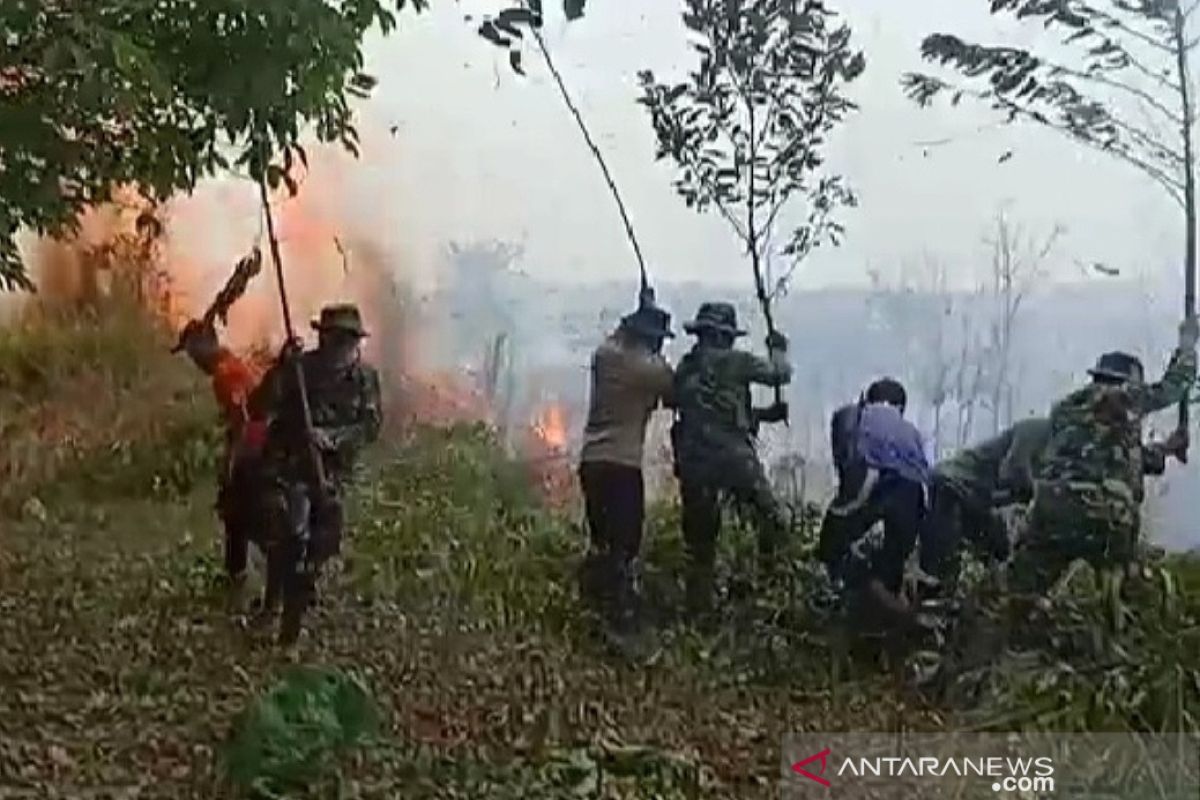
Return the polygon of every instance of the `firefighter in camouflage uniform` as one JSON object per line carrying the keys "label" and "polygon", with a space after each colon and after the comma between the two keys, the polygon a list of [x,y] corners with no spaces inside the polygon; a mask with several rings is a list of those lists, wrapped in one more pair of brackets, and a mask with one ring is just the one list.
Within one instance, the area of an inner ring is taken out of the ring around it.
{"label": "firefighter in camouflage uniform", "polygon": [[[292,344],[277,363],[266,375],[254,401],[267,409],[271,419],[263,455],[269,477],[266,506],[273,522],[268,548],[268,577],[263,611],[273,613],[282,599],[284,610],[280,639],[288,644],[298,636],[301,617],[314,598],[321,564],[339,552],[344,523],[341,493],[364,447],[378,438],[382,420],[380,383],[377,370],[361,361],[359,346],[366,334],[357,306],[346,304],[325,307],[313,325],[320,337],[317,349],[302,353]],[[311,419],[311,438],[306,430],[302,397],[293,360],[299,358]],[[312,464],[315,449],[325,475],[321,486]]]}
{"label": "firefighter in camouflage uniform", "polygon": [[938,591],[952,592],[958,578],[961,554],[968,546],[986,563],[1000,563],[1007,559],[1011,551],[1010,530],[1000,510],[1029,503],[1032,497],[1036,468],[1050,436],[1050,420],[1037,417],[1019,421],[992,438],[963,449],[936,465],[932,477],[930,511],[920,532],[920,568],[938,582]]}
{"label": "firefighter in camouflage uniform", "polygon": [[1140,507],[1144,494],[1143,473],[1162,473],[1168,453],[1181,458],[1186,451],[1186,431],[1176,431],[1165,443],[1142,446],[1142,423],[1145,416],[1185,400],[1197,374],[1196,345],[1200,329],[1194,316],[1181,324],[1178,344],[1161,382],[1145,384],[1141,362],[1135,357],[1121,352],[1104,354],[1091,372],[1094,381],[1055,404],[1050,416],[1050,437],[1037,468],[1028,531],[1018,544],[1009,572],[1009,587],[1019,594],[1041,596],[1051,589],[1074,559],[1085,559],[1097,570],[1121,568],[1136,560],[1140,525]]}
{"label": "firefighter in camouflage uniform", "polygon": [[792,372],[787,357],[787,339],[776,332],[768,337],[769,360],[732,347],[736,339],[746,334],[737,325],[736,311],[730,303],[703,303],[694,321],[685,325],[685,331],[697,337],[697,342],[676,369],[673,392],[677,418],[671,434],[683,505],[683,529],[688,558],[687,587],[688,604],[693,613],[707,612],[712,599],[716,540],[720,529],[720,504],[724,496],[729,496],[756,522],[761,560],[767,570],[785,528],[781,511],[758,456],[756,444],[757,422],[778,420],[785,412],[782,406],[766,414],[752,407],[751,384],[778,387],[790,382]]}

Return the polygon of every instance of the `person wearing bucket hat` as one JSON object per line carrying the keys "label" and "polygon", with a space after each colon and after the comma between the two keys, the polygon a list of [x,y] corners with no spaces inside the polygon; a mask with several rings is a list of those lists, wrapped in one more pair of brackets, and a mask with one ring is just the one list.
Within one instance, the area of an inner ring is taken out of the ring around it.
{"label": "person wearing bucket hat", "polygon": [[606,621],[617,634],[630,633],[637,622],[633,569],[640,550],[644,516],[643,447],[650,414],[668,400],[674,373],[661,351],[664,340],[674,336],[670,326],[670,314],[655,305],[651,297],[643,297],[637,310],[623,317],[615,330],[595,350],[591,359],[589,409],[579,467],[590,537],[590,551],[580,576],[584,595],[597,603]]}
{"label": "person wearing bucket hat", "polygon": [[230,593],[229,599],[231,608],[239,607],[246,578],[249,545],[259,521],[254,503],[257,496],[261,449],[265,441],[266,421],[250,413],[249,399],[259,382],[260,372],[221,344],[214,326],[201,320],[192,320],[182,330],[172,353],[185,352],[197,367],[210,378],[213,394],[224,419],[225,435],[225,452],[218,475],[217,508],[225,533],[225,565]]}
{"label": "person wearing bucket hat", "polygon": [[1145,416],[1185,400],[1197,376],[1196,346],[1200,328],[1195,317],[1190,317],[1180,325],[1178,344],[1161,381],[1151,384],[1144,382],[1141,362],[1129,353],[1104,353],[1090,372],[1093,382],[1061,399],[1050,412],[1050,437],[1037,467],[1027,529],[1019,541],[1009,567],[1009,585],[1026,600],[1039,597],[1050,590],[1073,561],[1082,557],[1099,571],[1126,567],[1135,561],[1139,552],[1140,508],[1144,493],[1143,475],[1161,473],[1168,455],[1186,459],[1187,432],[1179,429],[1161,444],[1142,445],[1142,422]]}
{"label": "person wearing bucket hat", "polygon": [[687,580],[688,605],[694,614],[707,614],[712,600],[715,547],[721,524],[720,511],[722,498],[729,497],[754,520],[757,529],[761,570],[771,570],[774,552],[785,530],[782,513],[757,453],[756,435],[758,418],[752,406],[751,385],[781,387],[792,380],[786,338],[776,332],[767,338],[769,359],[732,347],[746,332],[739,327],[735,308],[726,302],[705,302],[684,329],[698,339],[676,369],[673,391],[677,418],[671,432],[677,476],[680,480],[685,544],[688,553]]}
{"label": "person wearing bucket hat", "polygon": [[[270,481],[267,502],[274,522],[268,548],[268,578],[262,609],[268,617],[282,600],[285,611],[279,639],[287,645],[299,635],[300,617],[315,597],[317,576],[323,563],[339,552],[344,523],[341,499],[343,488],[365,446],[377,439],[382,423],[380,379],[376,370],[361,360],[359,345],[367,335],[358,307],[349,303],[325,306],[312,326],[318,333],[318,344],[315,350],[300,353],[295,343],[289,343],[251,401],[271,417],[263,454]],[[312,428],[310,437],[305,425],[303,400],[293,359],[299,359]],[[327,484],[317,486],[311,465],[313,446],[318,451]]]}

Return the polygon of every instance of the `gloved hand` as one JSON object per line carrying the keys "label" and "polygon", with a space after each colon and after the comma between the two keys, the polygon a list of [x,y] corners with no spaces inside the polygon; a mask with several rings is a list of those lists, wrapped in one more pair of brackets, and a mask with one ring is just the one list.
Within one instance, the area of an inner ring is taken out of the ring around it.
{"label": "gloved hand", "polygon": [[787,352],[789,343],[787,337],[778,331],[773,331],[766,337],[766,347],[772,351]]}
{"label": "gloved hand", "polygon": [[314,446],[323,451],[330,451],[336,449],[336,444],[333,438],[325,428],[313,427],[311,438]]}
{"label": "gloved hand", "polygon": [[1196,349],[1198,340],[1200,342],[1200,322],[1195,315],[1190,316],[1181,323],[1179,330],[1179,348],[1185,350],[1192,350]]}
{"label": "gloved hand", "polygon": [[1187,429],[1181,427],[1174,430],[1164,442],[1164,449],[1167,454],[1173,456],[1182,463],[1186,463],[1188,449],[1190,441],[1189,433]]}
{"label": "gloved hand", "polygon": [[649,286],[644,286],[639,292],[639,308],[655,307],[656,303],[656,297],[655,290]]}
{"label": "gloved hand", "polygon": [[772,423],[784,421],[788,420],[789,408],[787,403],[783,401],[778,401],[764,408],[754,408],[753,412],[756,423]]}
{"label": "gloved hand", "polygon": [[280,360],[286,362],[299,357],[303,352],[303,342],[298,338],[293,338],[285,342],[280,352]]}
{"label": "gloved hand", "polygon": [[180,334],[177,343],[170,352],[174,354],[185,351],[191,355],[206,350],[214,349],[218,346],[217,335],[212,323],[194,319],[188,322]]}

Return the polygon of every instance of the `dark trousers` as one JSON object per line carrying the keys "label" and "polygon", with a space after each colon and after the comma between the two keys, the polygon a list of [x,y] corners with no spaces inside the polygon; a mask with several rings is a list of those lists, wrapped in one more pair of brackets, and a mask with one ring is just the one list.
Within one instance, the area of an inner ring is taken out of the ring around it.
{"label": "dark trousers", "polygon": [[965,497],[947,482],[935,479],[931,494],[931,507],[920,532],[920,562],[922,570],[946,584],[953,584],[959,572],[960,552],[966,546],[972,546],[985,560],[1002,561],[1008,556],[1009,545],[1007,532],[992,510],[988,502],[980,498]]}
{"label": "dark trousers", "polygon": [[344,513],[339,491],[320,492],[301,481],[279,481],[270,493],[268,501],[271,524],[270,534],[265,547],[268,564],[265,604],[269,608],[277,604],[286,590],[293,596],[303,598],[303,605],[307,606],[315,599],[317,578],[324,563],[339,553],[344,526]]}
{"label": "dark trousers", "polygon": [[[902,587],[905,563],[915,545],[925,512],[924,487],[918,482],[905,479],[890,471],[884,471],[864,505],[845,516],[827,512],[821,531],[820,555],[834,577],[844,578],[848,584],[857,587],[871,578],[878,579],[889,592],[898,595]],[[853,545],[881,520],[884,526],[884,542],[881,550],[861,558],[854,554]],[[840,487],[839,496],[852,497],[858,492],[855,486]]]}
{"label": "dark trousers", "polygon": [[764,559],[772,557],[778,548],[782,534],[782,520],[776,500],[764,486],[744,489],[721,487],[706,483],[682,481],[681,488],[684,539],[690,557],[702,568],[711,568],[715,558],[716,543],[722,523],[721,504],[725,497],[732,499],[739,514],[753,522],[757,533],[759,552]]}
{"label": "dark trousers", "polygon": [[261,497],[260,464],[251,458],[236,462],[222,477],[218,492],[218,509],[224,530],[224,559],[227,576],[233,581],[243,576],[247,567],[249,546],[252,541],[260,541],[265,527],[268,523],[261,512]]}
{"label": "dark trousers", "polygon": [[710,610],[715,586],[715,558],[717,541],[721,526],[722,501],[726,497],[732,499],[740,516],[753,522],[757,533],[760,571],[765,575],[772,571],[776,553],[782,541],[786,528],[777,502],[768,483],[758,470],[753,481],[736,481],[723,485],[681,476],[682,526],[688,561],[686,580],[687,586],[687,603],[692,613],[706,613]]}
{"label": "dark trousers", "polygon": [[585,501],[591,549],[582,577],[584,594],[599,603],[601,612],[619,629],[636,619],[633,563],[639,554],[644,524],[644,484],[642,472],[638,467],[606,462],[586,462],[580,465],[579,475]]}
{"label": "dark trousers", "polygon": [[610,552],[626,563],[636,558],[640,550],[644,521],[644,484],[642,472],[638,467],[606,462],[586,462],[580,465],[579,474],[584,497],[591,543],[594,551],[602,553]]}
{"label": "dark trousers", "polygon": [[853,542],[850,518],[835,513],[833,509],[850,503],[857,496],[867,474],[865,465],[855,464],[838,471],[836,493],[823,519],[819,534],[817,556],[833,577],[840,577],[849,548]]}

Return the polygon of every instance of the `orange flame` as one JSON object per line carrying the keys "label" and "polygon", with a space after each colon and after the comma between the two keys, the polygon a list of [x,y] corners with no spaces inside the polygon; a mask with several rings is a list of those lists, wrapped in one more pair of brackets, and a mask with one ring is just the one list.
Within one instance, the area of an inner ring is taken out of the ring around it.
{"label": "orange flame", "polygon": [[547,405],[538,413],[530,427],[525,449],[533,480],[540,490],[544,500],[551,508],[565,508],[574,497],[575,482],[568,450],[569,439],[568,434],[569,429],[566,410],[561,404],[555,402]]}
{"label": "orange flame", "polygon": [[533,425],[534,431],[546,446],[552,450],[560,452],[565,451],[568,441],[568,435],[565,411],[559,403],[552,403],[539,414]]}
{"label": "orange flame", "polygon": [[[358,303],[372,336],[364,342],[364,357],[381,371],[389,429],[402,429],[413,424],[449,425],[468,421],[496,425],[494,409],[485,393],[475,388],[469,375],[437,369],[425,361],[433,325],[407,297],[405,259],[384,244],[387,231],[345,211],[357,207],[346,198],[344,155],[313,147],[305,174],[295,174],[301,191],[291,198],[282,189],[270,199],[284,267],[290,309],[297,335],[311,339],[308,323],[326,303],[349,301]],[[191,319],[201,316],[237,262],[256,243],[263,252],[264,269],[232,308],[221,336],[226,345],[256,360],[277,351],[284,338],[279,292],[256,187],[243,182],[217,181],[154,209],[164,234],[150,247],[138,237],[137,217],[151,207],[133,188],[120,191],[115,201],[84,213],[79,234],[68,241],[39,241],[35,255],[40,297],[89,302],[104,291],[87,254],[103,251],[99,272],[110,272],[133,254],[142,259],[138,266],[164,278],[142,302],[176,333]],[[521,450],[545,499],[554,506],[567,503],[573,495],[574,478],[569,461],[569,421],[565,406],[550,402],[535,414],[525,429]]]}

